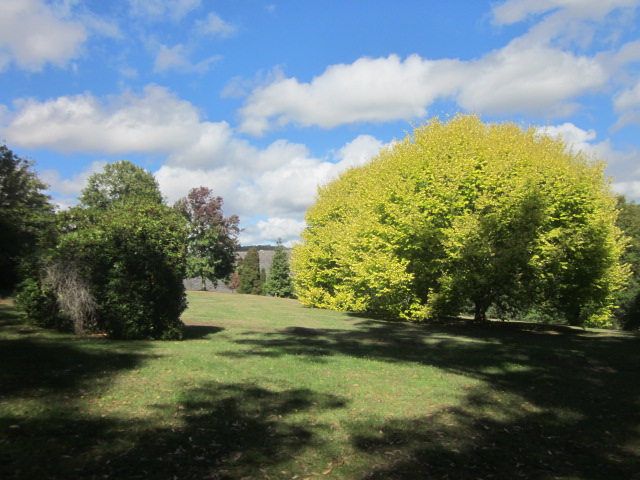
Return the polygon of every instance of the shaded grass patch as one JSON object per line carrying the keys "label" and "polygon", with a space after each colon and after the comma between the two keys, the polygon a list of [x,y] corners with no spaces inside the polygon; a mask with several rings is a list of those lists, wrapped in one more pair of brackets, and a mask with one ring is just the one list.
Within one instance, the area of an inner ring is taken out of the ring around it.
{"label": "shaded grass patch", "polygon": [[505,478],[637,478],[640,467],[640,341],[636,336],[608,331],[539,328],[525,324],[501,323],[480,326],[459,324],[428,326],[396,323],[304,308],[295,301],[255,296],[189,292],[190,307],[185,313],[186,340],[178,342],[124,342],[78,337],[41,330],[23,322],[10,305],[0,305],[0,473],[1,478],[381,478]]}

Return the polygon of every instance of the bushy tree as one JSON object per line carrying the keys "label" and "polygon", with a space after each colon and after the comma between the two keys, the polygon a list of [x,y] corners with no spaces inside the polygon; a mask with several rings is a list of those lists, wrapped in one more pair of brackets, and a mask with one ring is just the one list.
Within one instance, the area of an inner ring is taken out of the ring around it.
{"label": "bushy tree", "polygon": [[253,247],[248,250],[242,262],[238,268],[239,281],[237,293],[260,295],[264,294],[259,263],[259,253],[257,248]]}
{"label": "bushy tree", "polygon": [[19,281],[19,263],[26,256],[34,253],[40,233],[53,221],[53,208],[49,196],[43,193],[46,187],[33,170],[33,162],[19,157],[5,145],[0,145],[0,273],[0,290],[11,291]]}
{"label": "bushy tree", "polygon": [[227,281],[234,270],[235,258],[235,252],[238,246],[237,236],[240,231],[239,226],[239,220],[237,216],[224,217],[222,209],[223,201],[222,196],[214,197],[212,191],[205,187],[193,188],[186,197],[179,200],[173,207],[187,220],[189,234],[188,238],[187,265],[186,273],[188,277],[200,277],[202,281],[202,289],[206,291],[206,279],[210,280],[215,286],[219,280]]}
{"label": "bushy tree", "polygon": [[632,201],[627,201],[623,195],[618,198],[618,207],[620,211],[617,221],[619,227],[629,239],[629,244],[622,258],[624,263],[630,265],[631,270],[631,274],[628,285],[620,292],[616,303],[619,308],[614,312],[621,326],[627,329],[636,329],[640,328],[640,205]]}
{"label": "bushy tree", "polygon": [[484,320],[491,305],[504,312],[537,310],[542,316],[576,325],[608,325],[616,293],[628,274],[618,261],[625,245],[615,224],[616,207],[603,176],[603,165],[579,153],[568,153],[565,143],[510,123],[485,125],[475,116],[460,115],[445,123],[434,119],[360,168],[351,169],[319,190],[316,203],[308,210],[301,244],[293,250],[292,264],[297,295],[305,305],[367,312],[418,320],[458,314],[471,303],[476,320]]}
{"label": "bushy tree", "polygon": [[276,247],[269,272],[268,279],[264,286],[264,290],[267,294],[279,297],[292,298],[294,293],[290,270],[289,260],[287,252],[279,239]]}
{"label": "bushy tree", "polygon": [[[59,214],[55,234],[49,235],[30,279],[25,284],[19,298],[28,315],[43,325],[74,329],[78,334],[90,331],[105,332],[116,338],[139,339],[143,338],[170,339],[180,338],[182,330],[181,314],[186,307],[186,298],[183,284],[187,235],[184,218],[173,209],[157,202],[158,196],[133,194],[129,197],[123,194],[108,202],[99,202],[91,206],[78,206]],[[126,186],[126,176],[121,185],[123,192],[135,190],[133,186]],[[93,186],[96,179],[92,177],[88,183]],[[52,298],[56,308],[52,309]]]}
{"label": "bushy tree", "polygon": [[162,204],[163,200],[158,184],[153,175],[145,169],[125,160],[105,165],[103,172],[91,174],[86,187],[82,190],[79,200],[82,206],[96,208],[105,209],[117,204],[122,201],[130,202],[135,198],[146,203]]}
{"label": "bushy tree", "polygon": [[[183,283],[185,264],[186,231],[182,218],[172,209],[167,206],[135,200],[122,206],[94,214],[88,219],[81,218],[90,213],[80,210],[73,213],[73,224],[67,224],[68,231],[62,235],[52,255],[50,265],[70,266],[79,271],[79,277],[86,281],[88,290],[98,307],[93,314],[94,318],[88,317],[89,327],[105,332],[116,338],[134,339],[139,338],[180,338],[182,331],[180,316],[186,307],[186,299]],[[78,217],[85,223],[78,229]]]}

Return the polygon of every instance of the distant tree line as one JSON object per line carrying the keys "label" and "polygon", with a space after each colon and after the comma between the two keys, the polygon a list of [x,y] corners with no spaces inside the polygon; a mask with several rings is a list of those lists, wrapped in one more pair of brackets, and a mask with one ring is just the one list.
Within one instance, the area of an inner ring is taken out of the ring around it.
{"label": "distant tree line", "polygon": [[274,249],[274,254],[271,262],[268,277],[264,268],[260,268],[259,252],[258,247],[254,246],[249,248],[246,255],[238,260],[237,275],[234,285],[238,293],[261,295],[265,294],[278,297],[287,298],[294,298],[294,292],[293,284],[290,272],[289,257],[286,249],[279,239]]}

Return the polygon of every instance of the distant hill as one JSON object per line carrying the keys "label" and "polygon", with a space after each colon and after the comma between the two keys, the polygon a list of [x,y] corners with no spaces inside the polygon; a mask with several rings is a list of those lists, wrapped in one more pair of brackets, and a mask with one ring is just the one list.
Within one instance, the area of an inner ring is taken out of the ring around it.
{"label": "distant hill", "polygon": [[277,245],[251,245],[247,246],[241,246],[236,250],[240,252],[245,252],[252,248],[256,248],[260,251],[261,250],[266,251],[275,250],[276,246]]}

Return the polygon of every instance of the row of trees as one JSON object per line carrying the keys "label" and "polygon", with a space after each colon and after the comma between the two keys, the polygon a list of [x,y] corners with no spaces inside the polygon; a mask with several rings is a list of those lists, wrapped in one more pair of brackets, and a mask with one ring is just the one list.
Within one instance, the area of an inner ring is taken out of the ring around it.
{"label": "row of trees", "polygon": [[[349,170],[319,190],[316,203],[308,209],[302,243],[293,250],[292,263],[297,294],[303,305],[374,313],[390,317],[420,320],[455,316],[470,310],[479,322],[490,313],[505,318],[527,315],[545,320],[585,326],[608,326],[631,271],[625,260],[638,264],[637,245],[624,254],[627,241],[618,223],[618,206],[603,175],[603,165],[578,152],[568,152],[565,143],[509,123],[487,125],[474,116],[459,115],[447,122],[434,119],[363,166]],[[632,217],[627,228],[638,228],[637,217]],[[637,289],[626,291],[636,299]],[[636,206],[622,205],[634,211]]]}
{"label": "row of trees", "polygon": [[[459,116],[448,122],[431,121],[363,167],[353,169],[319,190],[317,201],[307,212],[307,228],[292,257],[296,294],[305,305],[374,313],[416,320],[455,315],[470,309],[478,321],[492,315],[508,318],[533,318],[576,325],[609,325],[615,316],[624,327],[640,326],[640,206],[612,196],[603,175],[603,165],[579,153],[567,153],[565,144],[512,124],[486,125],[473,116]],[[182,278],[188,276],[224,282],[234,270],[239,220],[222,214],[223,200],[204,187],[196,188],[171,208],[165,205],[152,174],[126,161],[116,162],[90,178],[77,207],[55,214],[42,184],[31,170],[32,165],[3,146],[0,151],[0,263],[4,290],[10,289],[22,275],[20,300],[30,314],[44,324],[70,327],[78,331],[102,331],[125,338],[177,338],[181,332],[179,317],[186,305]],[[286,250],[278,244],[268,282],[261,273],[257,251],[248,253],[235,278],[239,292],[293,296]]]}
{"label": "row of trees", "polygon": [[269,273],[268,280],[265,270],[260,268],[259,252],[257,248],[253,247],[248,250],[244,259],[239,259],[236,278],[234,280],[234,286],[238,293],[259,295],[266,294],[278,297],[289,298],[294,298],[294,292],[293,283],[290,274],[290,269],[287,251],[279,239],[274,253]]}
{"label": "row of trees", "polygon": [[41,192],[45,187],[30,170],[31,163],[17,157],[3,146],[2,195],[3,214],[0,229],[0,260],[11,277],[4,275],[6,290],[14,287],[20,273],[23,279],[19,287],[18,299],[29,316],[43,325],[71,329],[78,333],[103,332],[117,338],[180,338],[182,331],[180,316],[187,306],[183,280],[187,275],[205,277],[213,281],[226,280],[233,270],[239,222],[237,216],[223,217],[222,198],[213,196],[211,191],[203,187],[193,189],[172,207],[165,205],[156,180],[149,172],[125,160],[107,165],[103,172],[91,176],[79,199],[79,205],[55,215],[48,197]]}

